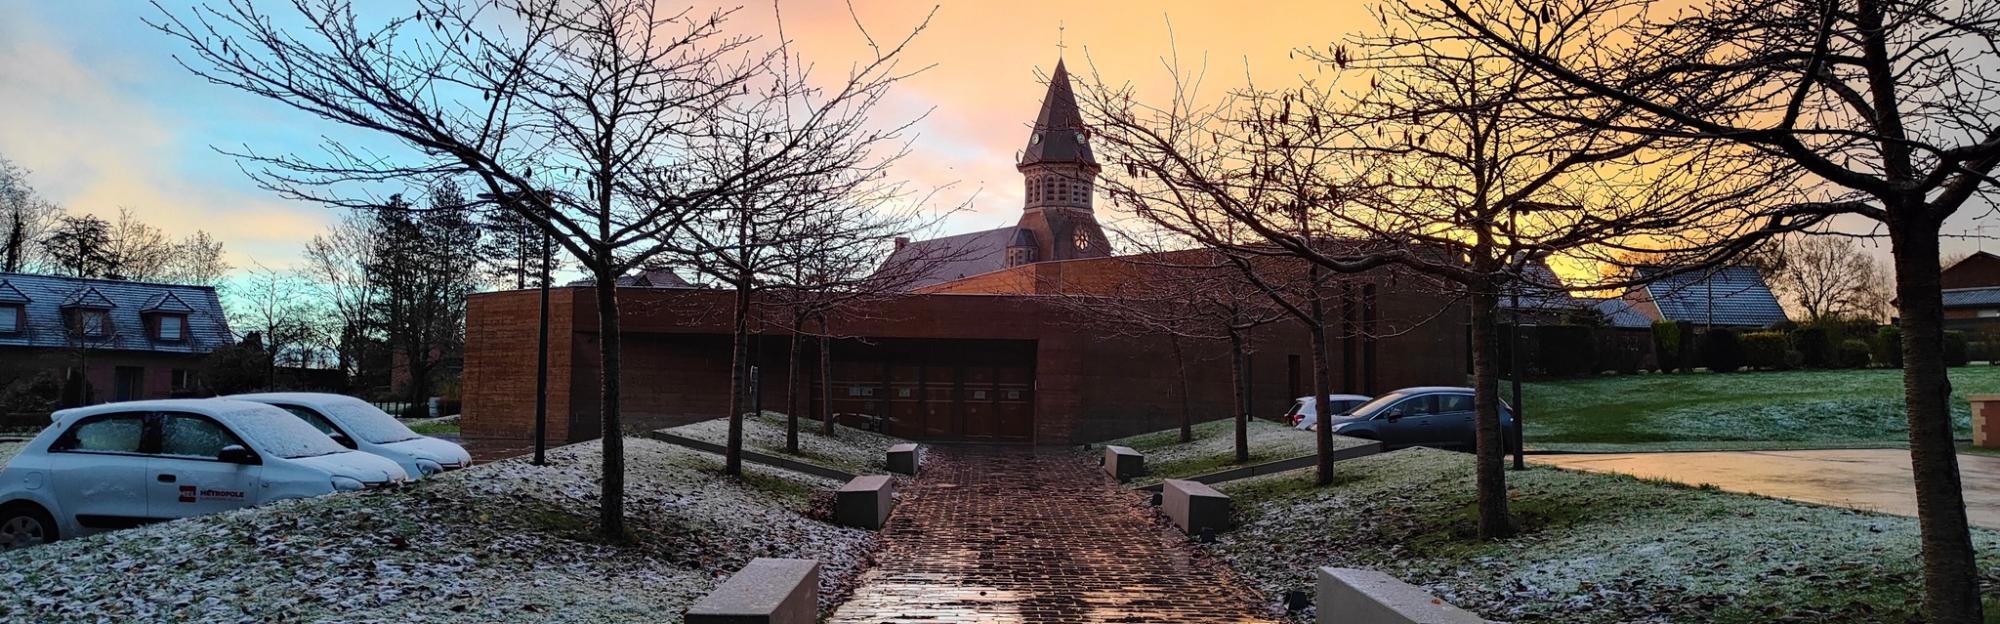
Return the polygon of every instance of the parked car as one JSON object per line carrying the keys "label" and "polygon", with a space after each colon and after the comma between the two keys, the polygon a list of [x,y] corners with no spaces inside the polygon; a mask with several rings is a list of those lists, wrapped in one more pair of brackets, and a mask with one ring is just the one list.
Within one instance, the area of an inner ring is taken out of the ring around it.
{"label": "parked car", "polygon": [[[1472,389],[1459,387],[1415,387],[1398,390],[1374,399],[1343,415],[1328,419],[1335,434],[1381,441],[1385,449],[1420,446],[1473,449],[1476,439]],[[1516,423],[1511,408],[1502,402],[1500,406],[1503,433],[1507,449],[1514,446]]]}
{"label": "parked car", "polygon": [[226,398],[256,402],[278,407],[304,421],[346,447],[390,459],[402,466],[411,481],[470,466],[470,454],[458,444],[417,434],[395,418],[369,403],[353,397],[326,393],[285,392],[234,395]]}
{"label": "parked car", "polygon": [[[1286,421],[1298,429],[1311,430],[1317,422],[1317,403],[1311,395],[1297,398],[1285,417]],[[1330,409],[1336,415],[1341,415],[1371,400],[1369,396],[1350,394],[1329,394],[1328,398]]]}
{"label": "parked car", "polygon": [[382,487],[407,481],[403,470],[390,460],[345,448],[315,429],[273,407],[251,402],[208,399],[173,399],[115,403],[56,411],[49,425],[0,470],[0,551],[107,530],[224,511],[286,499]]}

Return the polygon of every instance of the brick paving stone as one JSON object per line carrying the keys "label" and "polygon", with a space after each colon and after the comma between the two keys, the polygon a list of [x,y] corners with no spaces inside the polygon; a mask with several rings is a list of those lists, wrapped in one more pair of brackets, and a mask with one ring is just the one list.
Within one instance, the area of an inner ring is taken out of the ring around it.
{"label": "brick paving stone", "polygon": [[862,575],[852,597],[834,611],[828,622],[839,624],[1062,623],[1098,622],[1273,623],[1259,599],[1214,563],[1198,561],[1185,541],[1156,520],[1144,500],[1104,477],[1092,457],[1067,449],[940,447],[928,452],[920,478],[903,489],[902,498],[883,534],[876,566]]}

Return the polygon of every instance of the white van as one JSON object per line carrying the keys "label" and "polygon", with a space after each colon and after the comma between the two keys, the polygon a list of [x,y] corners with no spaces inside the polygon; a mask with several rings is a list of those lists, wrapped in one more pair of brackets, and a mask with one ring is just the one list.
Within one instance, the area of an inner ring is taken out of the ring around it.
{"label": "white van", "polygon": [[225,398],[258,402],[278,407],[296,416],[345,446],[393,460],[404,468],[410,479],[417,480],[443,472],[467,467],[472,462],[469,453],[455,443],[417,434],[399,421],[371,404],[354,397],[328,393],[283,392],[234,395]]}
{"label": "white van", "polygon": [[113,403],[54,412],[53,422],[0,470],[0,551],[108,530],[225,511],[279,500],[402,484],[407,480],[404,471],[392,461],[344,447],[312,427],[271,406],[251,402],[209,399],[176,399]]}

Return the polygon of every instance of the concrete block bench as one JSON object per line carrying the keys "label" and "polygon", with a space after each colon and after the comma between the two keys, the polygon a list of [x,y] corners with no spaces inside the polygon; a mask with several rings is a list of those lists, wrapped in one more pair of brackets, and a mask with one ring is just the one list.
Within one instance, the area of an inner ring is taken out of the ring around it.
{"label": "concrete block bench", "polygon": [[894,482],[888,475],[868,475],[856,477],[836,490],[835,521],[839,525],[879,530],[885,524],[894,501]]}
{"label": "concrete block bench", "polygon": [[817,620],[818,562],[810,560],[759,558],[753,560],[710,593],[699,600],[686,611],[684,620],[686,624],[810,624]]}
{"label": "concrete block bench", "polygon": [[1104,471],[1118,481],[1123,482],[1143,475],[1145,470],[1144,465],[1144,456],[1136,451],[1128,447],[1112,445],[1107,445],[1104,450],[1103,463]]}
{"label": "concrete block bench", "polygon": [[1163,482],[1162,495],[1162,508],[1171,521],[1189,535],[1200,535],[1206,528],[1219,532],[1228,528],[1230,523],[1231,503],[1229,498],[1206,484],[1194,481],[1169,479]]}
{"label": "concrete block bench", "polygon": [[1419,588],[1377,571],[1327,567],[1316,570],[1317,583],[1316,594],[1317,624],[1487,624],[1485,620],[1469,612],[1444,602]]}
{"label": "concrete block bench", "polygon": [[907,443],[890,446],[887,451],[886,465],[889,472],[913,476],[917,474],[920,461],[920,450],[916,444]]}

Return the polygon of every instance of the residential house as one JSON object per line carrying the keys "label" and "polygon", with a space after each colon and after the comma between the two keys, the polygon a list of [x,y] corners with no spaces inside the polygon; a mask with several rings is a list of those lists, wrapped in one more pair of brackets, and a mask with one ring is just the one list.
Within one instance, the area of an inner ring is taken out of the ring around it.
{"label": "residential house", "polygon": [[197,389],[201,357],[233,341],[215,289],[208,287],[0,272],[0,388],[45,372],[61,380],[75,377],[88,383],[84,403],[162,398]]}
{"label": "residential house", "polygon": [[1941,280],[1945,321],[1948,329],[1972,332],[1991,332],[2000,329],[2000,256],[1984,251],[1979,251],[1946,267],[1941,274]]}
{"label": "residential house", "polygon": [[1613,326],[1643,327],[1662,320],[1687,322],[1698,326],[1746,329],[1765,328],[1789,319],[1759,271],[1754,267],[1738,265],[1675,273],[1664,268],[1644,267],[1639,269],[1639,277],[1650,279],[1645,285],[1628,291],[1624,296],[1599,302],[1596,306]]}

